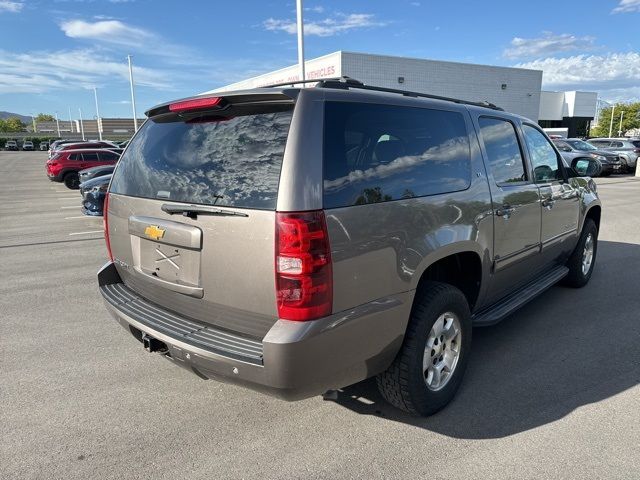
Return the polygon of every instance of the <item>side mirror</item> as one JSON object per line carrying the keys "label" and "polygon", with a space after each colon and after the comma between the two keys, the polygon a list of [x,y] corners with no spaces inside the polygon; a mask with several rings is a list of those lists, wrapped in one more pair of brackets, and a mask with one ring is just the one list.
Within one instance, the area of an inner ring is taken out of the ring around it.
{"label": "side mirror", "polygon": [[576,158],[571,162],[571,167],[577,176],[584,177],[596,177],[600,175],[602,171],[602,165],[600,161],[595,159],[581,158]]}

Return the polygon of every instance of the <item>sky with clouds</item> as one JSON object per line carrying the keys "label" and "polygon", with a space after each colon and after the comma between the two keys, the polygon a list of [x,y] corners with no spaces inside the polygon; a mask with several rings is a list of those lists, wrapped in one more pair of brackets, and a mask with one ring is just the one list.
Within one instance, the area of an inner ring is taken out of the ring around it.
{"label": "sky with clouds", "polygon": [[[87,119],[95,114],[93,87],[98,87],[101,116],[129,116],[131,112],[126,55],[133,55],[138,114],[157,103],[197,93],[296,63],[295,2],[266,0],[182,0],[0,0],[0,110],[24,114],[57,111],[65,119],[70,107],[74,116],[81,107]],[[578,0],[523,2],[500,0],[445,2],[430,0],[350,0],[305,0],[306,52],[307,59],[340,50],[540,69],[544,71],[543,88],[551,90],[581,89],[599,92],[601,98],[608,101],[640,100],[640,0]]]}

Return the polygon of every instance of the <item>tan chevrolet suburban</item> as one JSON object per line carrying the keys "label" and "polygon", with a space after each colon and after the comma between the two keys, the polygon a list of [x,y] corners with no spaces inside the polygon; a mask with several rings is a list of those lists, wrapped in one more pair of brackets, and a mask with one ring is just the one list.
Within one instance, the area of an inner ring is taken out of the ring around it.
{"label": "tan chevrolet suburban", "polygon": [[285,85],[200,96],[159,105],[147,112],[148,119],[130,142],[114,172],[104,209],[105,234],[110,260],[98,273],[99,289],[112,316],[150,352],[155,352],[202,377],[236,383],[290,400],[302,399],[376,376],[380,392],[390,403],[412,414],[428,415],[444,407],[453,397],[463,377],[472,342],[472,326],[492,325],[559,281],[576,288],[588,283],[595,264],[601,207],[591,175],[597,174],[598,162],[581,159],[566,168],[553,144],[535,123],[491,105],[365,85],[349,78],[322,80],[315,87],[297,88]]}

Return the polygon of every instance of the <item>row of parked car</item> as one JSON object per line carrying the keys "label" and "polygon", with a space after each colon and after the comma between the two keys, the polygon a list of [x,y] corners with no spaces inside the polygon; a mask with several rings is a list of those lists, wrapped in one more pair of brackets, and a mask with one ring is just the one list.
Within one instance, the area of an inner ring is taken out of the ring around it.
{"label": "row of parked car", "polygon": [[102,215],[104,200],[111,176],[117,162],[123,150],[123,146],[106,141],[96,142],[80,142],[69,140],[60,140],[52,143],[49,152],[49,158],[46,164],[47,175],[50,180],[64,183],[69,189],[79,189],[82,196],[82,212],[87,215]]}
{"label": "row of parked car", "polygon": [[[78,140],[60,140],[52,142],[51,144],[47,141],[40,141],[36,147],[33,141],[27,140],[23,141],[21,145],[15,140],[9,140],[5,142],[5,150],[10,151],[17,151],[21,150],[26,151],[33,151],[37,150],[44,151],[51,151],[51,145],[57,144],[58,145],[68,143],[89,143],[93,144],[97,143],[96,141],[82,142]],[[105,142],[116,148],[124,148],[129,140],[121,142]]]}
{"label": "row of parked car", "polygon": [[635,172],[638,159],[640,155],[640,139],[632,138],[619,139],[609,138],[596,138],[585,141],[577,138],[565,138],[557,137],[552,140],[560,152],[567,165],[577,158],[593,158],[599,161],[602,166],[600,176],[608,176],[615,173],[630,173]]}
{"label": "row of parked car", "polygon": [[[22,151],[32,151],[37,150],[33,142],[28,140],[24,141],[20,147],[18,142],[14,140],[8,140],[5,144],[5,150],[10,151],[19,151],[21,146]],[[49,142],[40,142],[38,147],[40,151],[46,151],[49,147]]]}

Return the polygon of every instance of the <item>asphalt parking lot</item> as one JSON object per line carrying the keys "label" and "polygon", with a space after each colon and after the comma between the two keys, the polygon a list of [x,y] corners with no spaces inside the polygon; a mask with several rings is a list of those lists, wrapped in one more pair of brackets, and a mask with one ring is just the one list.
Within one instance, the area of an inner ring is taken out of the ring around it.
{"label": "asphalt parking lot", "polygon": [[624,175],[597,180],[604,207],[596,269],[589,285],[579,291],[557,286],[496,327],[476,329],[470,367],[455,401],[440,414],[424,419],[410,417],[384,404],[371,381],[346,388],[334,402],[319,397],[291,404],[233,386],[204,381],[156,355],[149,354],[107,314],[97,290],[95,274],[106,258],[101,219],[81,217],[79,194],[47,179],[44,169],[46,152],[0,152],[0,479],[45,478],[83,479],[92,478],[471,478],[591,478],[628,479],[640,476],[640,180]]}

